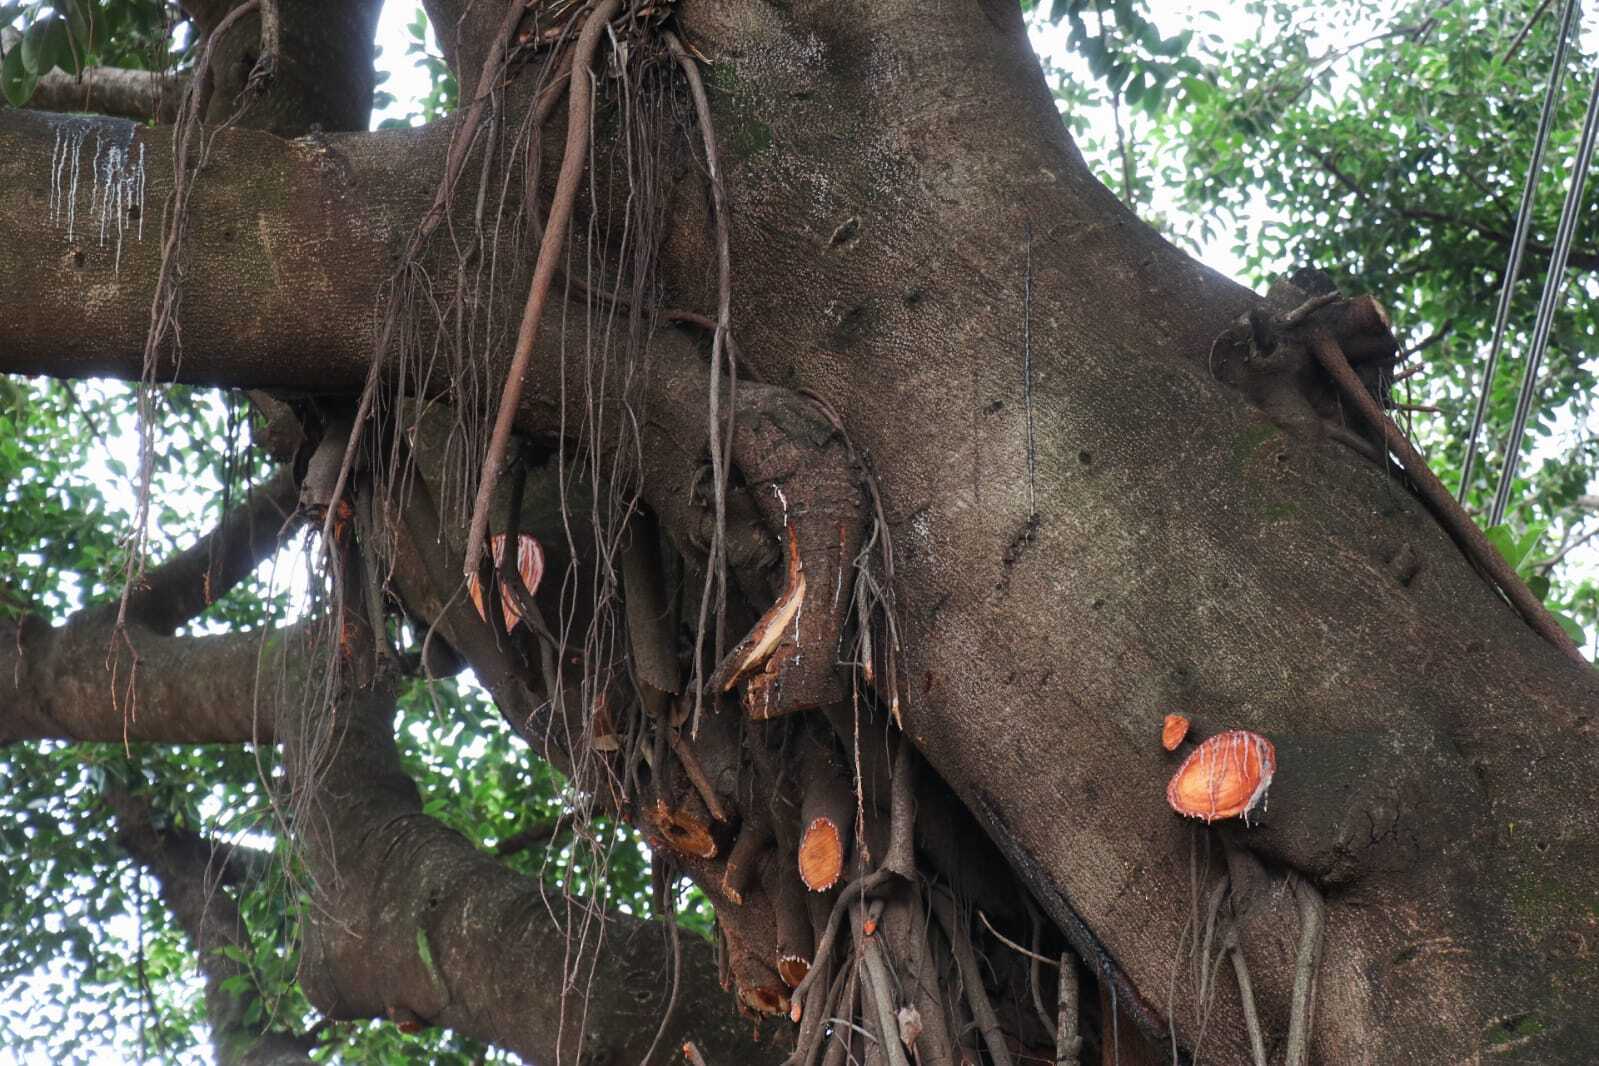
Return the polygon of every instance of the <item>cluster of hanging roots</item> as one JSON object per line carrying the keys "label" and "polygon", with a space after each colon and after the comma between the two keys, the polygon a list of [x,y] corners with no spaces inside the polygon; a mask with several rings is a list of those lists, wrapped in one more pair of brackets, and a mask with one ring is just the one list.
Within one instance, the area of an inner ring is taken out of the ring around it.
{"label": "cluster of hanging roots", "polygon": [[[592,826],[619,819],[638,828],[652,847],[657,904],[670,918],[681,877],[690,877],[715,907],[722,981],[747,1013],[786,1019],[798,1040],[791,1062],[1013,1062],[1028,1050],[1055,1061],[1057,1034],[1076,1062],[1078,981],[1058,934],[1033,912],[985,838],[895,730],[900,698],[890,550],[867,470],[824,403],[737,379],[726,208],[705,91],[694,58],[657,4],[596,1],[510,8],[453,136],[441,185],[393,275],[372,374],[355,412],[327,418],[320,453],[340,456],[309,502],[323,507],[330,618],[365,615],[379,655],[404,660],[403,632],[422,644],[421,663],[445,640],[436,630],[394,624],[408,516],[423,508],[458,560],[452,604],[472,577],[516,606],[481,618],[533,699],[511,724],[570,775],[572,818],[597,872],[615,840]],[[639,431],[650,375],[645,349],[654,330],[686,326],[701,331],[709,357],[707,475],[696,489],[708,536],[678,530],[641,503]],[[706,257],[719,265],[719,307],[700,314],[657,307],[653,264],[664,230],[669,164],[687,159],[703,176],[714,225]],[[735,438],[764,443],[736,412],[763,401],[797,407],[826,435],[837,472],[828,501],[740,463]],[[512,434],[522,381],[532,359],[566,359],[562,408],[580,396],[583,418],[536,442]],[[582,313],[590,348],[577,359],[533,348],[549,316]],[[539,595],[487,546],[537,536],[548,564]],[[331,622],[322,643],[328,663],[340,663],[341,632]],[[508,377],[487,376],[493,350],[513,352]],[[540,168],[557,166],[548,203],[541,202]],[[510,336],[494,323],[518,319],[506,302],[521,300],[520,329]],[[544,140],[564,114],[560,151]],[[626,187],[596,188],[600,173]],[[525,293],[505,283],[532,275]]]}
{"label": "cluster of hanging roots", "polygon": [[[628,822],[651,844],[657,907],[672,919],[680,878],[689,877],[714,906],[722,981],[744,1011],[791,1027],[794,1063],[1071,1062],[1115,1030],[1116,1007],[1087,1000],[1081,1020],[1079,974],[1061,932],[1038,913],[986,836],[897,731],[901,699],[891,548],[870,473],[825,402],[738,377],[727,211],[705,89],[692,50],[673,34],[669,8],[652,0],[512,3],[460,112],[437,191],[391,275],[371,374],[357,404],[308,403],[303,509],[323,522],[311,559],[319,622],[305,655],[318,664],[315,683],[263,686],[279,720],[303,715],[286,759],[301,768],[278,812],[287,834],[314,818],[315,770],[337,740],[337,694],[350,677],[387,666],[415,676],[474,666],[513,728],[568,775],[573,838],[587,848],[589,898],[571,906],[573,937],[595,937],[605,861],[618,838],[599,827]],[[690,530],[645,506],[641,435],[652,374],[646,350],[657,329],[698,329],[709,361],[706,474],[692,489],[703,526]],[[706,257],[718,265],[718,307],[704,312],[658,307],[654,263],[665,232],[671,168],[686,161],[703,176],[713,226]],[[172,342],[187,187],[204,152],[205,78],[186,110],[147,363]],[[537,440],[513,433],[525,373],[534,360],[562,360],[560,427]],[[542,323],[581,315],[587,351],[534,351]],[[539,589],[518,570],[515,549],[525,535],[535,537],[547,567]],[[416,557],[441,552],[455,562],[418,590]],[[770,436],[773,424],[809,422],[804,448]],[[470,583],[493,609],[462,612]],[[546,204],[539,173],[554,160],[557,176]],[[740,411],[779,409],[785,419],[740,419]],[[786,477],[802,464],[825,476]],[[447,638],[443,618],[465,618]],[[1089,979],[1111,974],[1101,957]]]}

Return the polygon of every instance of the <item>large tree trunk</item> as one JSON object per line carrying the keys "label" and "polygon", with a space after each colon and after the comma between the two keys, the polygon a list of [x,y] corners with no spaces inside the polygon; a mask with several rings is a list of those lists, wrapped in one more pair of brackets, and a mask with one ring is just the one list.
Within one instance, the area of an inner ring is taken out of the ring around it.
{"label": "large tree trunk", "polygon": [[[796,521],[809,575],[829,574],[818,545],[872,508],[850,494],[849,460],[801,393],[832,408],[872,476],[892,545],[902,730],[933,771],[917,788],[950,788],[987,836],[1019,881],[1144,1037],[1223,1062],[1251,1061],[1240,996],[1230,978],[1203,1005],[1199,987],[1220,955],[1195,959],[1196,945],[1231,927],[1247,962],[1269,1053],[1286,1052],[1302,932],[1326,912],[1311,1044],[1311,1061],[1585,1061],[1599,1042],[1599,817],[1592,771],[1599,751],[1599,680],[1532,633],[1404,485],[1309,422],[1269,415],[1213,375],[1216,341],[1257,298],[1174,250],[1094,181],[1060,123],[1012,3],[878,1],[854,6],[686,0],[676,10],[681,35],[704,56],[731,224],[732,321],[749,383],[739,386],[733,460],[750,485],[781,484],[803,517]],[[193,382],[354,394],[370,368],[390,268],[432,199],[453,131],[448,124],[416,133],[340,135],[292,142],[242,130],[220,134],[192,199],[182,359],[157,369]],[[0,271],[16,295],[0,331],[0,369],[137,377],[160,255],[157,241],[127,239],[114,268],[109,247],[66,243],[46,212],[60,122],[9,112],[0,123]],[[701,545],[703,516],[681,503],[706,450],[707,361],[688,333],[654,333],[636,469],[644,497],[687,558]],[[1248,826],[1208,828],[1173,815],[1162,792],[1173,765],[1157,744],[1161,715],[1179,708],[1209,732],[1248,727],[1275,743],[1279,767],[1268,810]],[[539,700],[467,607],[444,608],[462,551],[460,530],[437,559],[415,528],[410,569],[395,576],[410,611],[436,619],[514,721],[526,722]],[[659,269],[663,305],[713,313],[718,301],[713,211],[696,167],[675,172]],[[577,310],[544,327],[518,413],[518,428],[545,441],[587,413],[561,386],[611,334]],[[106,122],[95,129],[145,144],[151,205],[171,188],[171,136]],[[506,282],[487,381],[503,380],[527,271]],[[471,12],[450,55],[470,80],[492,35]],[[720,890],[721,869],[684,859],[740,940],[739,906]],[[783,528],[759,492],[733,530]],[[551,759],[575,767],[581,754],[529,729]],[[624,182],[601,152],[592,167],[602,194]],[[758,574],[756,549],[733,561]]]}

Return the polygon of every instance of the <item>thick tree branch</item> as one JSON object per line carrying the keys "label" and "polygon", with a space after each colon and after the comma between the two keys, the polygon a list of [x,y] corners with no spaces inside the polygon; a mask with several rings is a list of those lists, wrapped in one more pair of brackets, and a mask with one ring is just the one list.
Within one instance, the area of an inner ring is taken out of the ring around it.
{"label": "thick tree branch", "polygon": [[292,626],[270,635],[243,633],[198,637],[162,637],[134,625],[116,637],[113,607],[97,606],[80,612],[58,628],[29,617],[20,624],[0,623],[0,744],[40,738],[109,742],[212,743],[267,742],[275,729],[270,705],[254,703],[257,669],[270,670],[273,657],[291,650],[304,636],[301,627]]}
{"label": "thick tree branch", "polygon": [[88,67],[76,77],[56,69],[40,79],[28,105],[30,109],[55,112],[83,112],[147,122],[169,124],[176,120],[178,104],[184,87],[184,79],[160,72],[106,67]]}
{"label": "thick tree branch", "polygon": [[199,614],[252,572],[260,562],[278,550],[296,507],[296,487],[291,471],[283,468],[255,489],[244,503],[230,511],[212,531],[193,545],[146,572],[142,585],[133,591],[128,600],[128,618],[142,623],[155,632],[166,635]]}
{"label": "thick tree branch", "polygon": [[226,849],[217,849],[192,831],[155,826],[149,801],[119,788],[108,789],[106,799],[116,818],[118,843],[156,879],[161,897],[187,935],[198,959],[205,986],[205,1001],[213,1048],[219,1066],[309,1066],[312,1042],[305,1037],[246,1021],[246,1012],[255,996],[253,991],[234,992],[227,987],[228,979],[248,973],[246,965],[222,953],[229,947],[250,955],[251,946],[235,899],[223,889],[229,867]]}
{"label": "thick tree branch", "polygon": [[[478,851],[460,835],[422,814],[418,792],[401,767],[391,732],[393,689],[381,680],[371,688],[347,690],[339,706],[333,751],[314,764],[295,758],[307,737],[290,737],[290,780],[313,790],[301,840],[318,892],[304,970],[307,994],[332,1018],[356,1018],[402,1011],[512,1050],[533,1061],[640,1061],[653,1039],[669,993],[670,955],[664,931],[651,922],[613,914],[585,930],[560,920],[544,898],[546,891]],[[782,1057],[776,1048],[751,1047],[747,1030],[728,1011],[708,945],[696,938],[683,944],[683,981],[667,1038],[673,1045],[692,1037],[715,1061],[774,1062]]]}
{"label": "thick tree branch", "polygon": [[174,637],[169,634],[238,582],[275,548],[294,503],[294,480],[286,469],[271,477],[198,542],[148,571],[146,584],[130,596],[127,624],[118,632],[115,604],[85,606],[55,628],[35,616],[0,624],[0,742],[44,738],[96,741],[151,741],[175,743],[269,741],[273,735],[272,709],[254,701],[257,673],[288,654],[290,663],[305,626],[292,626],[270,635],[239,633],[198,637]]}

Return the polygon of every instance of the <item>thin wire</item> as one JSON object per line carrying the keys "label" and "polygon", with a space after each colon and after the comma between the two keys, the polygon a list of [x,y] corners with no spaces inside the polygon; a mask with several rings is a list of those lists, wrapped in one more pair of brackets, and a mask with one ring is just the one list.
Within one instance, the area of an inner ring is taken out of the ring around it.
{"label": "thin wire", "polygon": [[1563,286],[1563,278],[1580,211],[1583,193],[1599,130],[1599,76],[1596,76],[1590,96],[1577,158],[1560,219],[1550,264],[1539,308],[1504,463],[1491,514],[1490,525],[1497,525],[1502,521],[1515,475],[1525,428],[1536,390],[1537,377],[1549,339]]}
{"label": "thin wire", "polygon": [[1478,393],[1456,498],[1463,504],[1469,487],[1482,427],[1506,332],[1514,287],[1518,277],[1532,216],[1535,192],[1541,172],[1542,159],[1551,130],[1577,7],[1577,0],[1567,0],[1562,16],[1556,50],[1544,98],[1537,135],[1521,199],[1497,309],[1492,341],[1482,381]]}

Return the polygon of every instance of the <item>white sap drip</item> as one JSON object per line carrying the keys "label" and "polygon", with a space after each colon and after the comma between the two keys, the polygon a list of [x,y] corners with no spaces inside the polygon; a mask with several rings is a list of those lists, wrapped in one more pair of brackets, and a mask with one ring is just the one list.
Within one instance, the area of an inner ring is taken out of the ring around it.
{"label": "white sap drip", "polygon": [[[52,223],[57,224],[66,221],[68,241],[75,237],[75,214],[78,173],[82,146],[90,128],[87,123],[69,123],[57,127],[51,162],[51,180],[49,200],[49,215]],[[70,182],[67,176],[70,169]]]}
{"label": "white sap drip", "polygon": [[[137,238],[142,241],[146,180],[144,143],[139,143],[135,152],[136,128],[130,125],[126,144],[107,144],[102,133],[96,129],[96,148],[89,167],[92,183],[89,209],[98,223],[101,248],[115,236],[114,271],[119,272],[123,238],[128,226],[130,212],[137,211]],[[93,125],[86,122],[68,121],[57,128],[52,154],[48,213],[52,224],[65,224],[67,241],[76,240],[76,215],[82,148]]]}
{"label": "white sap drip", "polygon": [[102,158],[97,146],[96,161],[96,197],[99,206],[100,246],[105,247],[111,227],[115,229],[115,246],[114,271],[119,271],[123,237],[127,228],[129,211],[138,210],[140,236],[142,240],[144,169],[143,144],[134,160],[134,130],[130,127],[126,145],[109,145]]}

